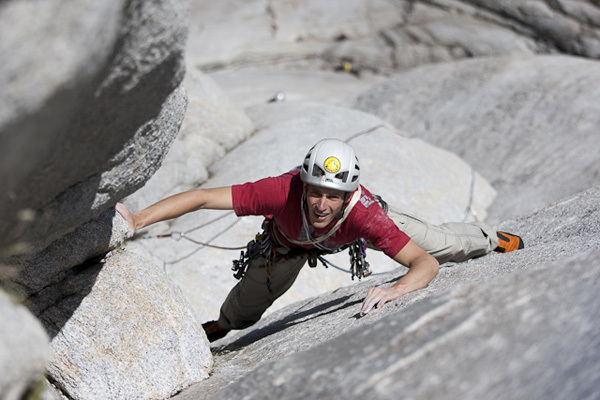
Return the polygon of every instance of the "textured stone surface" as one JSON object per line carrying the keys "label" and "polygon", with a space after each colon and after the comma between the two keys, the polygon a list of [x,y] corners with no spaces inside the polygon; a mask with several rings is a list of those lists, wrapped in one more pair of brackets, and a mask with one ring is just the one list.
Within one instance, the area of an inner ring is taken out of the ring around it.
{"label": "textured stone surface", "polygon": [[[563,260],[560,264],[550,264],[498,280],[452,290],[448,293],[427,298],[405,310],[386,317],[359,330],[354,330],[310,349],[263,366],[220,392],[214,398],[222,399],[239,397],[276,399],[331,398],[353,398],[396,399],[400,393],[406,398],[432,397],[441,399],[476,398],[512,399],[517,398],[540,399],[546,398],[565,399],[595,398],[600,394],[597,361],[600,354],[600,341],[594,330],[600,320],[599,303],[596,295],[600,282],[599,253]],[[564,268],[570,269],[565,277]]]}
{"label": "textured stone surface", "polygon": [[233,0],[209,5],[203,2],[193,2],[191,8],[192,21],[206,21],[190,25],[191,38],[186,49],[191,65],[209,71],[253,65],[260,67],[279,65],[285,69],[319,68],[332,70],[341,66],[343,62],[350,62],[357,71],[390,72],[395,69],[406,69],[425,64],[476,57],[541,54],[558,52],[596,59],[600,56],[600,9],[594,1],[566,0],[551,2],[543,0],[519,1],[467,0],[401,1],[369,0],[323,1],[313,0],[296,1],[282,0],[270,1],[260,0],[248,1]]}
{"label": "textured stone surface", "polygon": [[221,88],[208,76],[195,69],[189,69],[183,82],[188,98],[188,107],[179,133],[162,164],[155,174],[145,183],[144,187],[125,199],[124,203],[131,209],[142,209],[167,196],[197,187],[208,179],[209,175],[208,169],[228,151],[236,146],[254,132],[253,124],[238,104],[233,103],[223,92]]}
{"label": "textured stone surface", "polygon": [[[16,256],[6,259],[6,263],[14,268],[15,272],[11,278],[12,284],[17,284],[20,289],[22,297],[27,297],[39,292],[44,288],[57,283],[73,274],[72,268],[97,257],[102,257],[110,250],[117,248],[124,241],[128,228],[126,221],[113,209],[109,209],[93,220],[80,226],[76,229],[54,242],[42,251],[31,255]],[[37,304],[31,306],[36,309],[44,306]]]}
{"label": "textured stone surface", "polygon": [[0,145],[1,157],[0,171],[4,185],[0,201],[1,218],[0,233],[3,253],[9,251],[5,246],[25,243],[38,249],[99,214],[117,200],[139,188],[155,171],[178,130],[185,111],[186,100],[184,92],[178,88],[183,77],[183,49],[186,32],[185,2],[144,2],[131,0],[105,3],[89,1],[49,1],[34,12],[37,2],[5,1],[0,9],[3,32],[0,41],[3,58],[10,61],[0,66],[0,82],[5,89],[0,96]]}
{"label": "textured stone surface", "polygon": [[44,372],[44,367],[49,354],[48,347],[48,337],[40,324],[24,307],[13,302],[4,292],[0,291],[0,400],[17,400],[21,399],[25,391],[34,385],[37,381],[41,379]]}
{"label": "textured stone surface", "polygon": [[71,399],[157,399],[166,398],[207,377],[213,362],[204,332],[180,292],[160,270],[143,259],[123,252],[116,252],[101,263],[90,267],[59,284],[57,288],[64,296],[40,313],[40,318],[51,335],[51,355],[47,366],[50,379]]}
{"label": "textured stone surface", "polygon": [[496,202],[490,209],[490,220],[495,221],[512,218],[552,202],[571,196],[600,182],[600,136],[596,127],[600,124],[600,107],[596,99],[599,95],[600,65],[597,61],[565,56],[536,56],[523,58],[480,59],[461,62],[425,66],[397,76],[359,96],[355,107],[378,116],[410,135],[449,150],[465,159],[499,191]]}

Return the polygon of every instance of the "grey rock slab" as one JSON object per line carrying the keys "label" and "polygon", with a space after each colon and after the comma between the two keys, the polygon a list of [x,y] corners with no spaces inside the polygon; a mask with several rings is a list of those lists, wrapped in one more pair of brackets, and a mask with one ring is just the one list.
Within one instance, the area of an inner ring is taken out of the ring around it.
{"label": "grey rock slab", "polygon": [[431,63],[468,58],[525,54],[563,53],[597,59],[600,53],[599,7],[595,3],[576,0],[564,0],[550,4],[543,0],[497,2],[485,0],[387,1],[344,0],[340,1],[248,1],[233,0],[209,6],[201,2],[193,2],[191,9],[192,20],[190,38],[186,51],[191,64],[209,72],[228,70],[246,67],[268,68],[276,65],[283,69],[331,70],[348,61],[358,70],[385,73]]}
{"label": "grey rock slab", "polygon": [[600,175],[600,143],[597,129],[599,112],[597,100],[600,77],[600,64],[595,61],[566,56],[535,56],[527,57],[491,58],[424,66],[396,76],[359,96],[355,104],[357,108],[374,114],[413,137],[417,137],[453,152],[466,160],[494,186],[498,193],[495,203],[489,210],[491,222],[510,218],[573,195],[596,184]]}
{"label": "grey rock slab", "polygon": [[479,8],[490,11],[501,16],[506,20],[512,20],[532,30],[535,37],[541,42],[546,41],[552,43],[559,51],[579,56],[597,59],[600,55],[600,24],[598,23],[600,15],[600,8],[597,3],[574,0],[562,0],[557,3],[550,3],[541,0],[522,2],[515,0],[500,2],[485,0],[468,0],[467,2],[472,4]]}
{"label": "grey rock slab", "polygon": [[281,94],[280,101],[310,101],[333,105],[344,106],[350,105],[356,96],[383,80],[383,78],[375,76],[365,76],[358,77],[350,73],[342,72],[312,70],[247,67],[230,70],[223,70],[209,74],[230,97],[232,101],[244,108],[257,105],[265,104],[274,100],[278,94]]}
{"label": "grey rock slab", "polygon": [[341,38],[357,38],[377,35],[379,29],[394,26],[402,21],[405,2],[394,3],[385,0],[367,1],[363,0],[331,1],[326,2],[311,0],[301,2],[256,0],[252,1],[232,0],[209,4],[197,1],[191,3],[190,12],[191,18],[190,37],[185,51],[191,64],[205,71],[212,71],[227,67],[250,65],[263,65],[267,62],[293,62],[307,65],[320,56],[330,43]]}
{"label": "grey rock slab", "polygon": [[[509,23],[489,15],[482,15],[481,10],[469,8],[458,2],[447,2],[451,4],[426,4],[417,1],[406,18],[406,23],[396,27],[382,31],[382,36],[386,38],[392,53],[390,57],[393,61],[392,65],[395,70],[405,70],[426,64],[469,58],[515,55],[532,55],[540,50],[534,39],[507,27]],[[378,64],[371,65],[380,69]]]}
{"label": "grey rock slab", "polygon": [[74,399],[159,399],[171,396],[192,384],[207,378],[212,365],[212,358],[204,332],[180,291],[162,271],[139,256],[118,250],[101,263],[88,267],[57,286],[63,296],[41,313],[40,317],[51,337],[51,353],[47,367],[50,380],[68,397]]}
{"label": "grey rock slab", "polygon": [[[600,320],[600,310],[596,294],[600,280],[599,253],[598,252],[571,258],[559,264],[551,263],[532,270],[475,286],[460,287],[445,294],[425,299],[408,309],[383,318],[376,323],[348,333],[310,349],[263,366],[216,394],[213,398],[229,398],[241,396],[248,398],[364,398],[383,399],[432,397],[446,399],[465,398],[469,399],[484,398],[574,399],[593,398],[600,396],[598,360],[600,353],[600,341],[594,330]],[[564,268],[569,268],[570,273],[565,277]]]}
{"label": "grey rock slab", "polygon": [[45,364],[49,356],[48,337],[40,323],[27,309],[10,298],[4,291],[0,291],[0,400],[20,400],[27,390],[34,386],[36,382],[42,379],[45,368]]}
{"label": "grey rock slab", "polygon": [[286,307],[266,317],[253,327],[213,343],[216,367],[211,378],[183,392],[177,399],[222,399],[243,395],[249,398],[397,398],[400,392],[407,398],[418,398],[425,395],[437,398],[547,398],[574,399],[593,398],[598,395],[598,354],[600,347],[594,327],[600,322],[596,295],[600,274],[597,261],[600,256],[600,186],[500,225],[502,229],[519,232],[525,238],[526,248],[509,254],[494,254],[462,263],[445,265],[429,286],[358,319],[360,305],[369,287],[389,284],[406,272],[401,270],[366,280]]}

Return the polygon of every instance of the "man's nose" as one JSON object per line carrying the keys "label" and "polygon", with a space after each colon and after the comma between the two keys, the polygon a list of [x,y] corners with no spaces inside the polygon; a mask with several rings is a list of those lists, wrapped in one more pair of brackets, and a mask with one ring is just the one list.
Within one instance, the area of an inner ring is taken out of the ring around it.
{"label": "man's nose", "polygon": [[326,202],[327,200],[325,196],[323,196],[319,198],[317,202],[317,206],[319,209],[320,210],[324,210],[326,207]]}

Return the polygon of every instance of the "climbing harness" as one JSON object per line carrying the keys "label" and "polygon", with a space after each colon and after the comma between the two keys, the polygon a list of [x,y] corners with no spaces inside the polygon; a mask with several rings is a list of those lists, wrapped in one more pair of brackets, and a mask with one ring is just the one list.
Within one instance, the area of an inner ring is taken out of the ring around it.
{"label": "climbing harness", "polygon": [[232,272],[234,270],[234,277],[239,280],[244,276],[249,266],[251,261],[259,257],[263,257],[265,261],[264,265],[267,276],[267,287],[270,293],[272,293],[271,282],[271,269],[274,260],[277,254],[267,230],[266,229],[261,233],[257,234],[254,239],[249,242],[246,247],[246,251],[241,251],[240,258],[233,260]]}
{"label": "climbing harness", "polygon": [[262,255],[266,259],[270,258],[272,243],[267,233],[263,231],[255,236],[255,239],[250,241],[245,248],[246,251],[241,251],[239,259],[233,260],[233,265],[231,269],[234,273],[234,277],[239,280],[244,276],[249,265],[250,261]]}

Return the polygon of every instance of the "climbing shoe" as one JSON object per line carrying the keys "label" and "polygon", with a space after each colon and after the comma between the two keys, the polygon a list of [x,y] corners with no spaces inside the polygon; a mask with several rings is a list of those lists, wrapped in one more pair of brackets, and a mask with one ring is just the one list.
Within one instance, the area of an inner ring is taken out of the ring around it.
{"label": "climbing shoe", "polygon": [[499,240],[499,245],[494,251],[502,253],[506,253],[525,248],[523,240],[519,236],[504,232],[497,231],[497,235]]}
{"label": "climbing shoe", "polygon": [[223,329],[219,326],[217,321],[209,321],[203,324],[202,325],[202,329],[203,328],[209,341],[209,342],[213,342],[225,336],[230,330]]}

